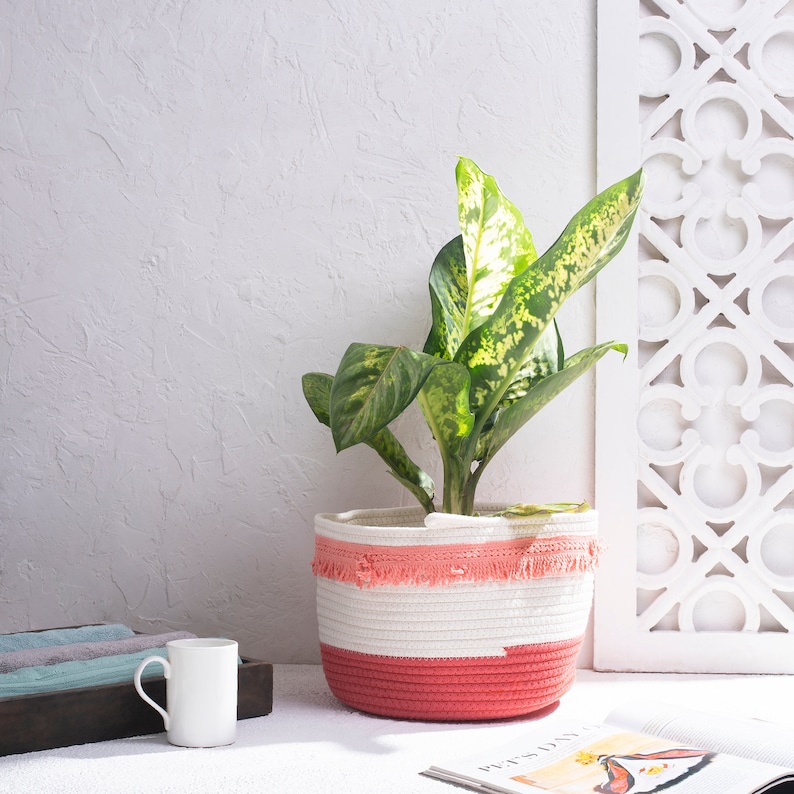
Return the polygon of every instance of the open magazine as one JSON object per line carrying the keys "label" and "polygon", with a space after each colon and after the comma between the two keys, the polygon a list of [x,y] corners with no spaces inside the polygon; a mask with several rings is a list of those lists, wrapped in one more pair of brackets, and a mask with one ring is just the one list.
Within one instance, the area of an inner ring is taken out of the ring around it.
{"label": "open magazine", "polygon": [[650,794],[663,791],[667,794],[759,794],[763,792],[794,792],[794,730],[758,720],[726,718],[650,703],[635,703],[612,711],[603,724],[552,716],[539,721],[519,739],[485,753],[426,770],[423,774],[484,792],[527,794],[540,791],[558,794]]}

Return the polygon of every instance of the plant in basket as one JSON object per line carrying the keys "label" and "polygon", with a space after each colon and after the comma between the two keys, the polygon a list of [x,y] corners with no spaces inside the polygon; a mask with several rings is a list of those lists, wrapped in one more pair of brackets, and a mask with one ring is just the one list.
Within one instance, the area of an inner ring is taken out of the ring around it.
{"label": "plant in basket", "polygon": [[[564,301],[610,262],[625,244],[642,195],[644,176],[641,170],[603,191],[575,214],[554,244],[540,257],[519,211],[472,161],[461,157],[456,168],[460,231],[436,256],[429,275],[432,325],[423,350],[354,342],[344,354],[334,375],[314,371],[303,376],[303,392],[317,419],[330,428],[337,451],[362,443],[374,449],[418,502],[417,507],[317,515],[314,571],[317,577],[321,653],[326,677],[335,696],[357,708],[382,715],[423,719],[484,719],[530,713],[555,702],[571,685],[591,603],[593,575],[600,549],[596,513],[585,504],[489,506],[475,504],[475,492],[486,467],[507,441],[544,406],[610,351],[626,354],[627,346],[610,340],[566,357],[555,316]],[[443,487],[438,493],[430,476],[412,460],[388,426],[416,400],[437,445],[443,468]]]}

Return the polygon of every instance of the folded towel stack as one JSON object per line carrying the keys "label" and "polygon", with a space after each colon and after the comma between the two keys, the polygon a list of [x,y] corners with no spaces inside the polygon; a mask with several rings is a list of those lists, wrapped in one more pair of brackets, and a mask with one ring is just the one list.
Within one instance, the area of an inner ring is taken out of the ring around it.
{"label": "folded towel stack", "polygon": [[[157,648],[137,653],[118,655],[83,661],[64,662],[59,664],[25,668],[9,673],[0,675],[0,698],[19,696],[113,683],[132,682],[134,672],[140,662],[148,656],[157,656],[166,657],[166,649]],[[152,677],[163,673],[159,667],[144,670],[143,678]]]}
{"label": "folded towel stack", "polygon": [[155,648],[165,648],[166,643],[173,640],[191,638],[196,636],[188,632],[179,631],[156,635],[135,635],[121,639],[79,643],[21,650],[0,654],[0,674],[8,673],[24,668],[55,665],[64,662],[90,660],[108,656],[129,654]]}
{"label": "folded towel stack", "polygon": [[[0,698],[54,691],[104,684],[131,682],[137,665],[148,656],[166,657],[165,644],[172,640],[196,637],[188,632],[172,632],[156,635],[137,635],[124,625],[93,626],[0,636]],[[162,675],[162,670],[158,665],[144,671],[144,678]]]}
{"label": "folded towel stack", "polygon": [[114,640],[134,636],[134,631],[130,628],[121,624],[109,624],[105,625],[94,625],[72,628],[54,629],[37,632],[26,632],[4,635],[0,635],[0,653],[37,648],[41,648],[86,642],[92,642]]}

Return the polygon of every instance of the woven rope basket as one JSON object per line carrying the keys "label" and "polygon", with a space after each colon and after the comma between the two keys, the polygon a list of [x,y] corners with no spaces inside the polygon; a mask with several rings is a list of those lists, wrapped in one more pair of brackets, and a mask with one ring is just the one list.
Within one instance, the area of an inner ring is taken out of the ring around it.
{"label": "woven rope basket", "polygon": [[317,579],[317,603],[322,661],[326,678],[335,697],[358,710],[385,716],[429,720],[476,720],[502,718],[532,713],[554,703],[571,687],[592,601],[593,577],[600,550],[596,511],[528,518],[472,517],[441,514],[424,515],[421,509],[386,509],[315,516],[315,554],[312,566]]}

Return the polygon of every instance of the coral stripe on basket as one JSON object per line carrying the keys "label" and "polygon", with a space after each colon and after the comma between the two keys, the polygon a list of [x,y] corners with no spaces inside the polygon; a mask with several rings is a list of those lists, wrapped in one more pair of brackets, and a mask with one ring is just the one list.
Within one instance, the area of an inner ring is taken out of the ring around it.
{"label": "coral stripe on basket", "polygon": [[474,582],[526,580],[593,572],[597,566],[603,543],[597,536],[581,536],[561,535],[549,537],[532,537],[490,542],[486,544],[408,545],[402,547],[359,544],[316,535],[312,568],[314,575],[342,582],[353,583],[362,588],[383,585],[419,585],[440,586],[463,581]]}
{"label": "coral stripe on basket", "polygon": [[554,703],[569,690],[575,678],[576,660],[582,641],[582,636],[562,642],[529,645],[507,648],[507,656],[446,659],[408,659],[357,653],[321,644],[322,661],[327,681],[333,694],[348,705],[369,713],[411,719],[446,720],[483,720],[523,715],[538,711]]}

